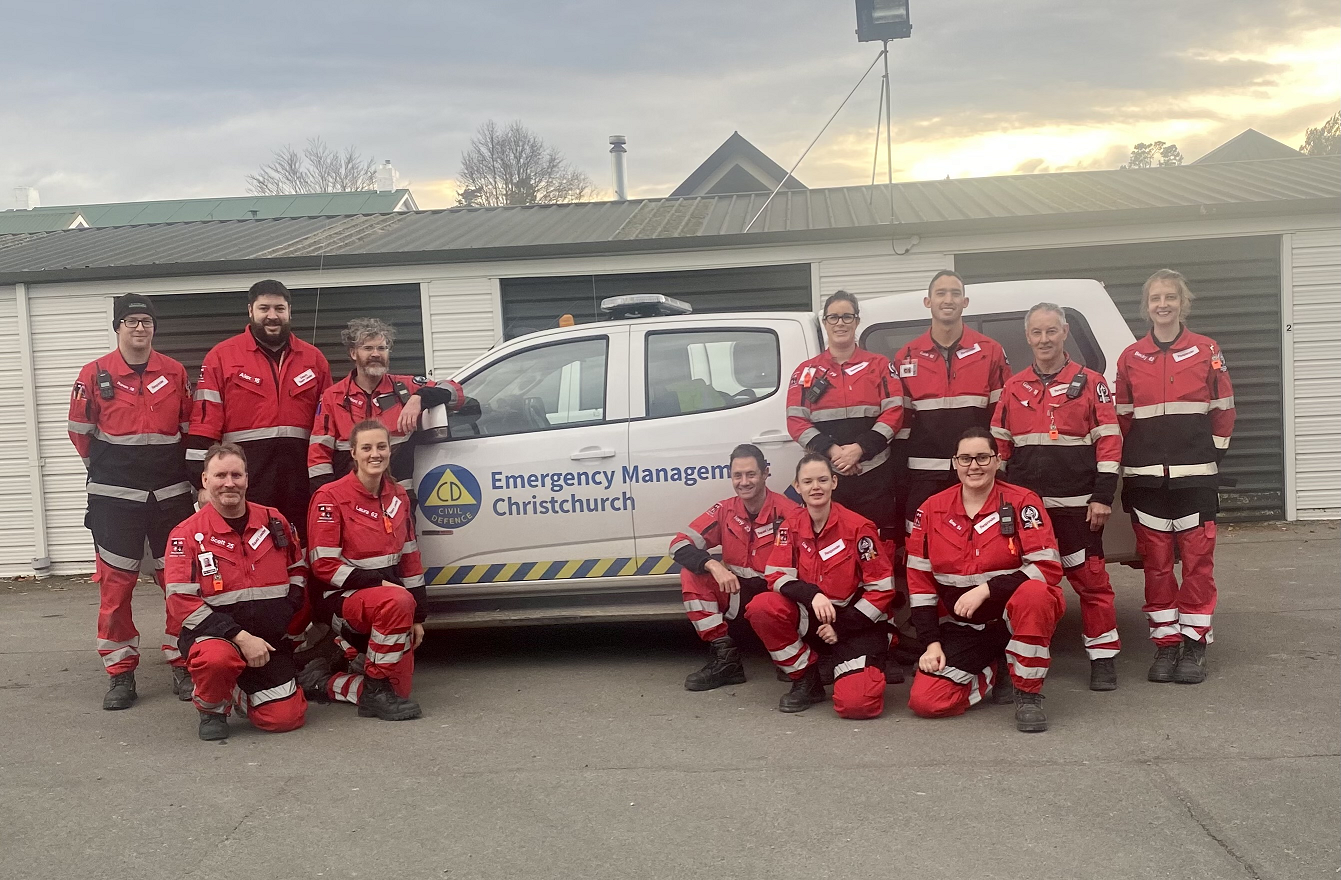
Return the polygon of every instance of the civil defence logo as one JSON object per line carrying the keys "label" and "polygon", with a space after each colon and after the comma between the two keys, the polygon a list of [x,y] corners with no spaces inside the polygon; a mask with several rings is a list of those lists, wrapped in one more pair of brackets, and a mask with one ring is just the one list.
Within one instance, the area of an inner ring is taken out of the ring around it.
{"label": "civil defence logo", "polygon": [[425,475],[418,487],[419,506],[425,518],[438,527],[452,529],[463,527],[476,517],[480,509],[481,490],[478,481],[466,468],[451,463],[434,468]]}

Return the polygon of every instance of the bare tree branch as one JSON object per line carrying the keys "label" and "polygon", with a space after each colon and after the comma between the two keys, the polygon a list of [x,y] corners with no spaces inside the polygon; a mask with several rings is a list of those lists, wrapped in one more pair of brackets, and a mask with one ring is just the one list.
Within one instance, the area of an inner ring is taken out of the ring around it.
{"label": "bare tree branch", "polygon": [[289,144],[274,151],[271,161],[262,165],[258,173],[247,176],[249,192],[258,195],[275,195],[367,191],[375,190],[376,159],[364,159],[352,145],[342,153],[330,147],[320,138],[311,138],[301,153]]}
{"label": "bare tree branch", "polygon": [[491,119],[477,129],[461,159],[461,168],[458,177],[462,194],[458,204],[494,206],[573,202],[588,199],[595,187],[585,173],[573,167],[556,148],[547,145],[540,136],[517,120],[501,127]]}
{"label": "bare tree branch", "polygon": [[1300,151],[1310,156],[1335,155],[1341,152],[1341,113],[1336,113],[1320,126],[1307,128],[1304,143],[1299,147]]}

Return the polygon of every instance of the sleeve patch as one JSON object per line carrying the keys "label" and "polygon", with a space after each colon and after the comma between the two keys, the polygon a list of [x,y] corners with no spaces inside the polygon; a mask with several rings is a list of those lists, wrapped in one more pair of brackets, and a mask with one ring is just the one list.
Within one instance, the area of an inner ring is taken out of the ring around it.
{"label": "sleeve patch", "polygon": [[789,529],[786,527],[780,527],[776,534],[775,545],[784,547],[789,546]]}
{"label": "sleeve patch", "polygon": [[858,542],[858,552],[862,561],[869,561],[875,558],[877,554],[874,541],[869,537],[862,537]]}
{"label": "sleeve patch", "polygon": [[335,521],[332,504],[318,504],[318,522],[330,523]]}
{"label": "sleeve patch", "polygon": [[169,555],[175,557],[186,557],[185,538],[172,538],[170,542],[170,548]]}
{"label": "sleeve patch", "polygon": [[1034,529],[1041,528],[1043,524],[1041,513],[1035,505],[1025,505],[1021,511],[1021,522],[1024,529]]}
{"label": "sleeve patch", "polygon": [[76,381],[72,391],[72,401],[87,400],[87,389],[85,385],[82,381]]}
{"label": "sleeve patch", "polygon": [[1110,402],[1112,398],[1110,391],[1106,383],[1102,380],[1096,383],[1096,396],[1100,403],[1106,404]]}

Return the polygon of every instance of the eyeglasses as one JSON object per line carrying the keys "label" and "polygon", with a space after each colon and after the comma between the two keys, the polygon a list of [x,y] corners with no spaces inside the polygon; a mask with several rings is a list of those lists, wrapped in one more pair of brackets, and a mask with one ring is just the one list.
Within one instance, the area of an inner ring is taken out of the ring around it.
{"label": "eyeglasses", "polygon": [[825,323],[831,326],[835,326],[840,323],[844,325],[850,325],[854,323],[858,320],[858,316],[854,313],[846,313],[842,314],[826,314],[823,319]]}
{"label": "eyeglasses", "polygon": [[974,455],[962,454],[958,454],[953,457],[954,462],[961,467],[967,467],[975,463],[982,467],[988,466],[997,456],[995,453],[981,453]]}
{"label": "eyeglasses", "polygon": [[156,323],[153,318],[124,318],[121,323],[125,326],[133,329],[141,327],[152,329]]}

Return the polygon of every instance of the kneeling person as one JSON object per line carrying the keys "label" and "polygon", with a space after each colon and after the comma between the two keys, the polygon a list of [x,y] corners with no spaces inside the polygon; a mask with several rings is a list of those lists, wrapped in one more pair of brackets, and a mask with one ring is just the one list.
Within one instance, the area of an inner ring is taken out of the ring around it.
{"label": "kneeling person", "polygon": [[[976,426],[964,431],[952,460],[962,485],[932,495],[915,514],[907,548],[911,617],[920,639],[928,646],[919,661],[908,706],[923,718],[960,715],[995,686],[998,698],[1010,694],[1013,681],[1017,729],[1025,733],[1047,730],[1040,694],[1050,661],[1050,641],[1066,605],[1059,585],[1063,572],[1056,542],[1041,499],[1031,491],[995,479],[999,461],[991,433]],[[1001,666],[1009,665],[1008,681]]]}
{"label": "kneeling person", "polygon": [[303,684],[323,690],[325,698],[357,704],[359,716],[399,721],[421,717],[420,705],[410,698],[414,665],[413,651],[423,642],[426,613],[426,588],[413,526],[413,510],[405,490],[388,474],[392,450],[388,429],[375,419],[356,424],[349,435],[354,469],[345,476],[316,490],[309,510],[308,531],[311,541],[314,617],[328,618],[348,658],[367,654],[362,674],[343,672],[318,681]]}
{"label": "kneeling person", "polygon": [[[673,538],[670,547],[674,559],[681,567],[680,578],[685,609],[699,637],[711,646],[713,654],[707,665],[686,677],[685,688],[692,691],[703,691],[746,681],[737,647],[729,634],[727,622],[736,619],[753,598],[768,589],[763,573],[772,552],[776,532],[784,518],[800,508],[793,501],[767,489],[769,470],[761,449],[751,444],[741,444],[731,452],[730,469],[734,497],[716,503]],[[721,546],[721,561],[711,556],[709,550]]]}
{"label": "kneeling person", "polygon": [[779,668],[793,681],[792,689],[779,700],[782,712],[800,712],[827,697],[820,678],[818,650],[831,651],[834,661],[833,705],[840,718],[876,718],[883,710],[885,682],[884,668],[892,631],[885,624],[894,597],[891,564],[882,547],[875,524],[832,501],[838,478],[826,456],[814,453],[803,456],[798,465],[794,485],[806,506],[789,515],[779,529],[765,576],[771,589],[749,603],[745,615]]}
{"label": "kneeling person", "polygon": [[294,629],[300,629],[307,567],[295,530],[277,509],[246,502],[247,468],[245,453],[235,444],[218,444],[205,453],[202,483],[208,494],[208,504],[173,529],[169,536],[165,570],[169,626],[180,626],[179,646],[194,684],[192,699],[200,714],[199,736],[207,742],[228,737],[227,716],[234,707],[258,728],[278,733],[303,726],[307,702],[296,682],[292,654]]}

